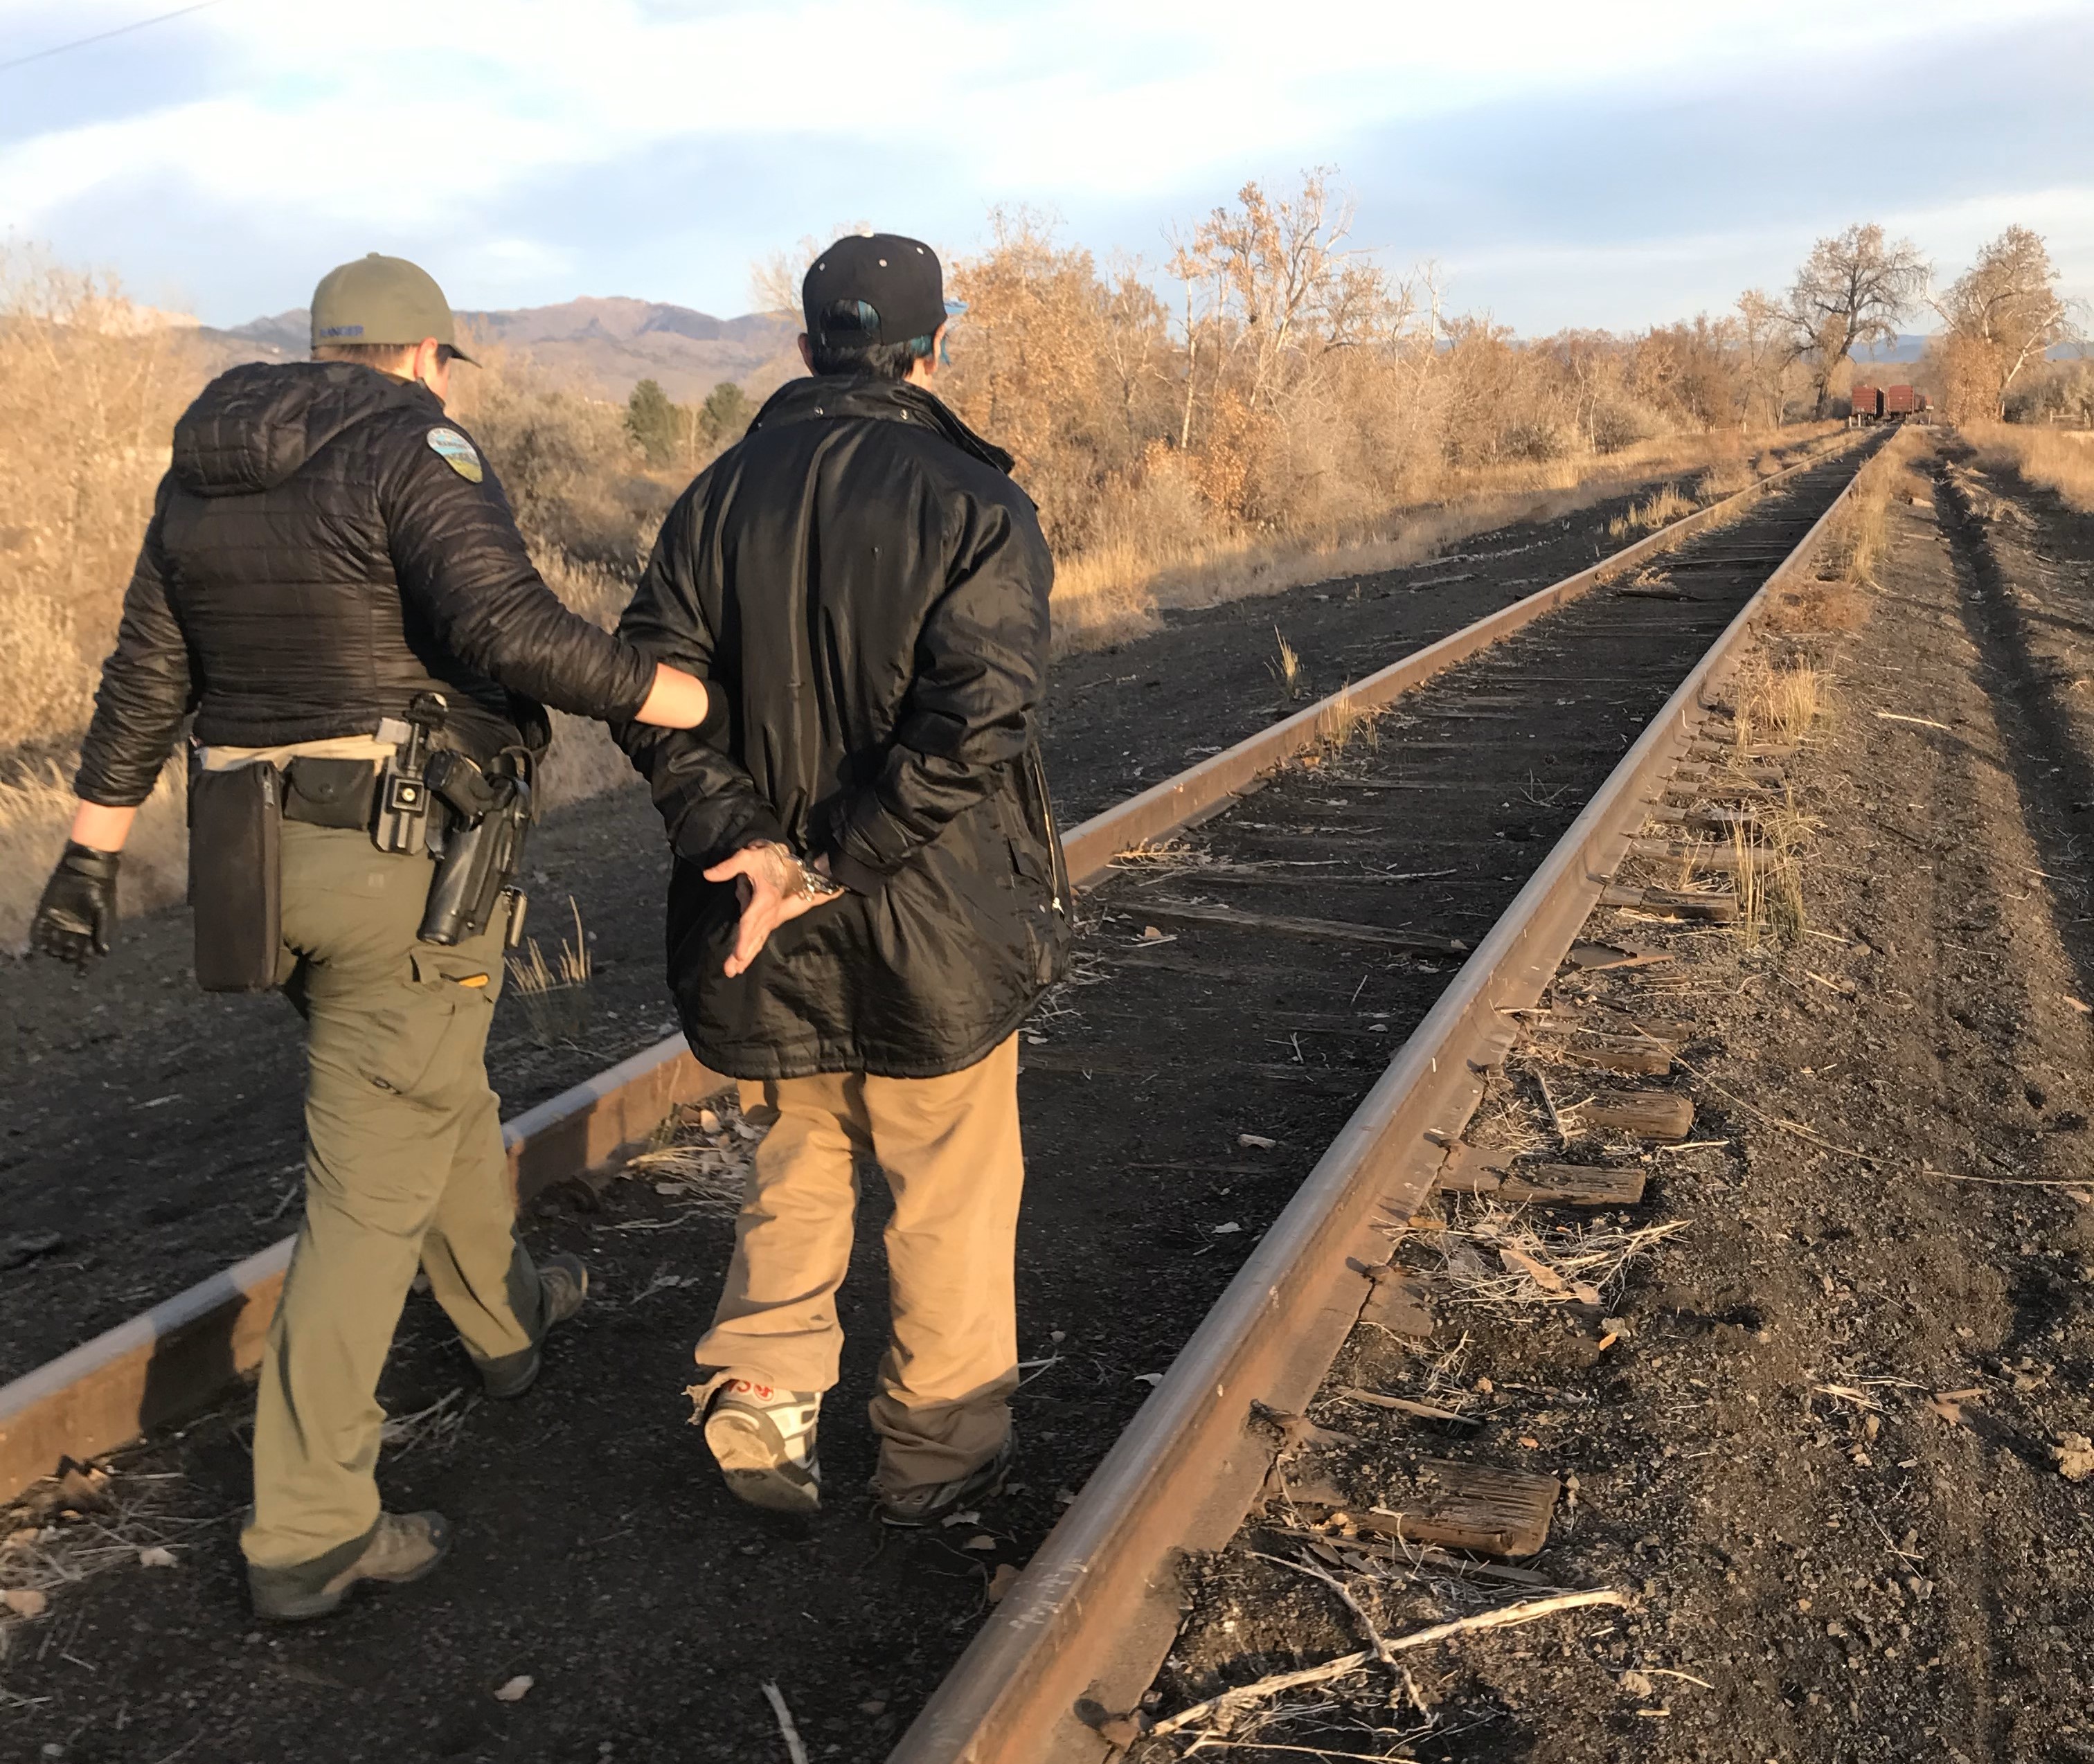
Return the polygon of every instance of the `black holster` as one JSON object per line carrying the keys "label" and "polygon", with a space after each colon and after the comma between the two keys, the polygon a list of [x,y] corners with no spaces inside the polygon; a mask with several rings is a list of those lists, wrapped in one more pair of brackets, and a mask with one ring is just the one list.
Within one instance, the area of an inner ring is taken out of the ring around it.
{"label": "black holster", "polygon": [[428,787],[450,813],[419,934],[419,940],[442,946],[455,945],[483,933],[501,897],[521,865],[524,843],[532,815],[528,756],[510,749],[484,772],[461,754],[445,750],[432,756],[428,769]]}
{"label": "black holster", "polygon": [[275,765],[257,762],[222,771],[198,771],[189,787],[189,899],[194,916],[196,978],[206,991],[249,993],[268,990],[274,986],[281,947],[280,830],[283,780]]}

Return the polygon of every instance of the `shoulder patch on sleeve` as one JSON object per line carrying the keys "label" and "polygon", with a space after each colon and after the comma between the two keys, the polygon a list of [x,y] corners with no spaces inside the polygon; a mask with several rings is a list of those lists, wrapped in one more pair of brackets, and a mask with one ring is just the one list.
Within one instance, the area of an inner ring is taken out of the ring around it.
{"label": "shoulder patch on sleeve", "polygon": [[477,483],[483,480],[484,469],[480,460],[471,441],[462,433],[445,426],[430,429],[426,436],[427,444],[468,482]]}

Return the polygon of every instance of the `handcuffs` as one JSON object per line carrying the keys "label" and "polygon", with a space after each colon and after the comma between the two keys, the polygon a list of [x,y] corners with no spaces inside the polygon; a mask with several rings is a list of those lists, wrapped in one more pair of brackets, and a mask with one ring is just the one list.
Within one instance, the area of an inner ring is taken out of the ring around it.
{"label": "handcuffs", "polygon": [[759,848],[776,852],[798,873],[798,882],[781,891],[787,899],[812,904],[828,899],[845,891],[845,886],[817,869],[813,864],[780,842],[764,840],[751,843]]}

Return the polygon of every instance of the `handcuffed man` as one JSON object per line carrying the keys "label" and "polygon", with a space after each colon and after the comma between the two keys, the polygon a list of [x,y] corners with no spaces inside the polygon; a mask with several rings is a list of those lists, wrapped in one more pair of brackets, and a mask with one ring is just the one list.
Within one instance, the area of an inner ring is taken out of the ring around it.
{"label": "handcuffed man", "polygon": [[880,1442],[875,1505],[889,1524],[922,1526],[997,1489],[1011,1458],[1010,1397],[1017,1380],[1013,1256],[1023,1168],[1016,1100],[1016,1029],[1067,958],[1070,892],[1038,747],[1053,566],[1031,501],[1010,478],[1010,457],[969,431],[932,392],[948,319],[938,259],[919,241],[879,234],[837,241],[806,272],[802,349],[813,377],[786,384],[672,509],[619,635],[706,679],[724,711],[702,731],[619,730],[662,811],[676,858],[668,903],[668,969],[690,1045],[702,1060],[739,1080],[745,1115],[762,1127],[724,1292],[697,1353],[696,1415],[731,1489],[758,1506],[805,1513],[819,1506],[818,1408],[839,1375],[837,1294],[852,1250],[858,1163],[877,1164],[894,1202],[886,1234],[893,1329],[869,1411]]}

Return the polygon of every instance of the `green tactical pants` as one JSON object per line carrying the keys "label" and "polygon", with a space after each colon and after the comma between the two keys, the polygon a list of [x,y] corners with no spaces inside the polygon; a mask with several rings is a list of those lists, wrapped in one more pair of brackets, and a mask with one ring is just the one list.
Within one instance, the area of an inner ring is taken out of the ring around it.
{"label": "green tactical pants", "polygon": [[305,1563],[361,1540],[376,1525],[380,1506],[374,1474],[384,1417],[376,1389],[418,1264],[475,1360],[489,1362],[531,1351],[541,1329],[537,1273],[518,1237],[497,1107],[484,1068],[484,1047],[502,977],[503,912],[479,938],[445,949],[415,938],[434,865],[426,856],[380,853],[364,833],[286,822],[282,829],[282,986],[307,1023],[306,1207],[261,1364],[254,1441],[254,1506],[241,1542],[251,1564],[276,1568]]}

